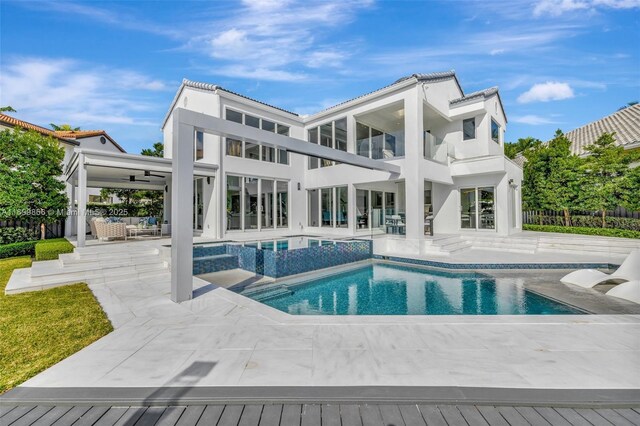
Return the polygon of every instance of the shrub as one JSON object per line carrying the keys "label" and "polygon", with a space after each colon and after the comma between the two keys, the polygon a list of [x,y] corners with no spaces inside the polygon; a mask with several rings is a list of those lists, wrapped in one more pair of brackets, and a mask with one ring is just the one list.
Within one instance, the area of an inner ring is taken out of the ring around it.
{"label": "shrub", "polygon": [[4,245],[0,245],[0,258],[5,258],[21,256],[34,254],[35,248],[37,241],[24,241]]}
{"label": "shrub", "polygon": [[537,225],[523,224],[523,230],[563,233],[578,234],[600,236],[614,237],[627,238],[640,239],[640,231],[626,230],[622,229],[606,228],[575,227],[573,227],[546,225]]}
{"label": "shrub", "polygon": [[[635,231],[640,231],[640,219],[628,218],[612,217],[606,216],[606,224],[607,228],[612,228]],[[600,216],[578,215],[572,215],[571,218],[572,227],[598,228],[602,228],[602,220]],[[533,220],[537,226],[539,225],[542,218],[542,225],[564,226],[565,225],[563,216],[536,215]]]}
{"label": "shrub", "polygon": [[58,259],[58,255],[64,253],[69,253],[73,252],[74,247],[67,239],[62,238],[60,239],[42,240],[38,242],[35,246],[35,260],[39,261],[44,260],[53,260]]}
{"label": "shrub", "polygon": [[20,242],[30,241],[37,240],[39,236],[37,232],[21,227],[14,228],[0,228],[0,245],[9,244]]}

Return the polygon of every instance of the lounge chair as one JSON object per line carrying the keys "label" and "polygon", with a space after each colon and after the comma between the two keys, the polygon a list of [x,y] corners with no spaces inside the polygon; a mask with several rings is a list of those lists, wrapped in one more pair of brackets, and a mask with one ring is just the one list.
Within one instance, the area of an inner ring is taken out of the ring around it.
{"label": "lounge chair", "polygon": [[640,280],[631,281],[625,282],[616,286],[607,292],[606,295],[628,300],[636,303],[640,304]]}
{"label": "lounge chair", "polygon": [[636,249],[631,252],[617,270],[611,274],[606,274],[594,269],[583,269],[572,272],[562,278],[561,282],[567,284],[571,284],[587,288],[591,288],[599,284],[609,281],[622,282],[636,280],[640,280],[640,250]]}

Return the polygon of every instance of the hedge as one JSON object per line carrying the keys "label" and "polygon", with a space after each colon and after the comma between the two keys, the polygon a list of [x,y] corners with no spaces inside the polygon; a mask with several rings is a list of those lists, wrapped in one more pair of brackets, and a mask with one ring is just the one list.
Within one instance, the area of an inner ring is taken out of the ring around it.
{"label": "hedge", "polygon": [[[608,216],[605,218],[606,228],[614,228],[623,230],[640,231],[640,219],[629,218],[611,217]],[[602,228],[602,220],[600,216],[572,215],[571,218],[572,227],[595,228]],[[538,227],[541,219],[543,225],[558,226],[564,226],[564,216],[537,215],[532,219]]]}
{"label": "hedge", "polygon": [[58,239],[42,240],[37,242],[35,246],[35,260],[39,261],[44,260],[53,260],[58,259],[58,255],[64,253],[72,253],[75,247],[67,240],[63,238]]}
{"label": "hedge", "polygon": [[35,251],[35,247],[38,241],[27,241],[23,242],[18,242],[4,245],[0,245],[0,258],[5,258],[21,256],[28,255],[32,256]]}
{"label": "hedge", "polygon": [[546,232],[548,232],[591,235],[597,236],[616,237],[625,238],[640,239],[640,231],[626,230],[622,229],[606,228],[575,227],[558,226],[550,225],[539,225],[523,224],[523,230]]}
{"label": "hedge", "polygon": [[10,244],[20,242],[30,241],[37,240],[40,234],[32,230],[21,227],[17,227],[13,228],[9,227],[0,228],[0,245]]}

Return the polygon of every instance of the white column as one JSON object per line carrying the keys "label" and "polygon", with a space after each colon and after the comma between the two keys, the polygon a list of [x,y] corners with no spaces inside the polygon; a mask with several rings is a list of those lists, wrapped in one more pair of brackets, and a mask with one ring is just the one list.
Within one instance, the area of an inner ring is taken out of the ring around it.
{"label": "white column", "polygon": [[195,128],[180,122],[180,110],[173,111],[172,160],[172,179],[171,212],[172,227],[171,242],[171,299],[175,302],[182,302],[192,298],[193,244],[193,150]]}
{"label": "white column", "polygon": [[73,234],[74,223],[75,211],[75,187],[71,181],[66,181],[66,193],[68,200],[68,214],[65,221],[65,237],[71,237]]}
{"label": "white column", "polygon": [[420,168],[423,156],[422,148],[423,138],[423,95],[422,88],[418,85],[408,95],[405,99],[405,149],[406,153],[405,160],[406,165],[405,174],[406,235],[407,239],[419,239],[424,238],[424,216],[423,212],[424,182]]}
{"label": "white column", "polygon": [[84,162],[84,154],[80,153],[78,157],[78,195],[77,218],[76,216],[77,224],[77,247],[84,247],[86,238],[86,218],[87,190],[87,171]]}

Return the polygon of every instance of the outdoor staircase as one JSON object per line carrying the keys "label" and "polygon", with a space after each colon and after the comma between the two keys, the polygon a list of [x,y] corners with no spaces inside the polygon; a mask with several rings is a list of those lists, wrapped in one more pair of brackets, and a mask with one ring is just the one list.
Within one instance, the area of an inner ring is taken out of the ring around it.
{"label": "outdoor staircase", "polygon": [[105,282],[114,282],[153,278],[166,275],[169,270],[166,254],[162,248],[139,246],[132,244],[114,244],[112,245],[99,245],[76,248],[73,253],[61,254],[57,260],[41,261],[34,261],[31,268],[18,269],[14,271],[5,290],[5,294],[11,294],[37,290],[41,290],[78,282],[83,282],[89,284],[101,284]]}
{"label": "outdoor staircase", "polygon": [[559,252],[579,254],[597,254],[613,256],[623,256],[635,249],[640,249],[640,240],[634,239],[630,239],[599,237],[596,238],[588,236],[576,235],[567,235],[565,236],[540,236],[538,240],[538,251],[543,252]]}
{"label": "outdoor staircase", "polygon": [[462,237],[468,244],[469,248],[484,250],[501,251],[516,253],[526,253],[531,254],[535,253],[538,247],[538,242],[537,238],[506,236],[486,235],[488,236],[478,235],[466,235]]}

